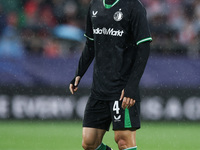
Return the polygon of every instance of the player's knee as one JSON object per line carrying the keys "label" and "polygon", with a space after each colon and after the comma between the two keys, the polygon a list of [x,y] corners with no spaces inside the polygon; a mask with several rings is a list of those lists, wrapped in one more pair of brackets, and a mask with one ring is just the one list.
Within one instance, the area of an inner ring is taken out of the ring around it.
{"label": "player's knee", "polygon": [[115,136],[115,141],[118,145],[118,148],[121,150],[126,149],[128,146],[126,140],[125,140],[119,136]]}
{"label": "player's knee", "polygon": [[96,149],[97,145],[96,147],[96,144],[89,140],[90,141],[86,140],[83,140],[82,142],[82,146],[84,150],[92,150]]}
{"label": "player's knee", "polygon": [[83,142],[82,141],[82,146],[84,150],[89,150],[93,149],[93,146],[87,143]]}
{"label": "player's knee", "polygon": [[128,147],[126,141],[122,139],[119,139],[119,140],[115,142],[118,144],[118,148],[121,150],[126,149]]}
{"label": "player's knee", "polygon": [[82,146],[84,150],[90,150],[92,148],[90,146],[85,143],[82,143]]}

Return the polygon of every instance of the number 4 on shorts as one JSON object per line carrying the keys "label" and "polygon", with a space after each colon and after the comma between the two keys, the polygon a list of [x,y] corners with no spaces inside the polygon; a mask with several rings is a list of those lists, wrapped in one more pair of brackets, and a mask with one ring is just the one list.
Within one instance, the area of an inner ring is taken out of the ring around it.
{"label": "number 4 on shorts", "polygon": [[116,111],[116,114],[119,114],[120,109],[119,106],[119,101],[115,101],[113,107],[113,111]]}

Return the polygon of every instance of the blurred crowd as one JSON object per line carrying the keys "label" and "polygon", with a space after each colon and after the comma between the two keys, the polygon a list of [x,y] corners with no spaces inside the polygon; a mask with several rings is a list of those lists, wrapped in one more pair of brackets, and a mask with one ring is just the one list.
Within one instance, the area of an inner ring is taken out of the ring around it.
{"label": "blurred crowd", "polygon": [[52,58],[61,57],[65,57],[76,54],[77,50],[79,52],[81,51],[84,40],[83,34],[85,22],[85,15],[87,11],[89,0],[0,0],[0,56],[11,57],[23,57],[28,55],[35,56],[44,56]]}
{"label": "blurred crowd", "polygon": [[[85,38],[84,40],[83,34],[85,29],[85,20],[88,7],[90,0],[0,0],[0,57],[16,57],[21,58],[29,55],[34,56],[43,56],[51,58],[64,57],[76,57],[81,51],[84,45]],[[200,50],[200,0],[141,0],[147,9],[149,23],[153,39],[152,46],[152,53],[175,55],[186,55],[193,58],[198,58]]]}
{"label": "blurred crowd", "polygon": [[200,42],[199,44],[200,38],[200,0],[142,0],[146,6],[148,14],[148,19],[150,23],[150,27],[151,31],[153,37],[152,48],[155,52],[167,54],[177,54],[179,55],[184,54],[192,58],[198,58],[200,51]]}

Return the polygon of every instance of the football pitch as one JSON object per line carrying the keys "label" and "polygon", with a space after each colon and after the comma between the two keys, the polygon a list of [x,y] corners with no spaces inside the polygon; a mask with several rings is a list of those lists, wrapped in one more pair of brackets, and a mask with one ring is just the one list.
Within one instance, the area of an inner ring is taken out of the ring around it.
{"label": "football pitch", "polygon": [[[14,121],[10,120],[8,121],[4,121],[0,120],[0,150],[81,150],[81,137],[82,127],[80,121]],[[142,128],[137,131],[137,142],[138,150],[195,150],[200,150],[200,123],[198,122],[142,122]],[[104,143],[107,144],[113,148],[113,150],[118,150],[117,146],[114,141],[114,134],[112,129],[108,132],[107,132],[104,138]]]}

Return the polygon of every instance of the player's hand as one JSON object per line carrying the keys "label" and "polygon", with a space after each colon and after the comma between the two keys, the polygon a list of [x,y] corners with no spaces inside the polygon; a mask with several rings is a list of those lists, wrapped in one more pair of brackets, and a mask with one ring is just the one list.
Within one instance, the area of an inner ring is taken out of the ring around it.
{"label": "player's hand", "polygon": [[78,75],[75,79],[75,81],[72,85],[72,82],[69,86],[69,89],[72,94],[74,94],[74,91],[75,93],[78,89],[78,85],[80,81],[81,77],[79,76]]}
{"label": "player's hand", "polygon": [[123,100],[122,103],[122,108],[124,109],[128,108],[128,109],[134,105],[135,104],[135,100],[131,98],[127,97],[124,97],[124,90],[122,90],[120,98],[120,101]]}

